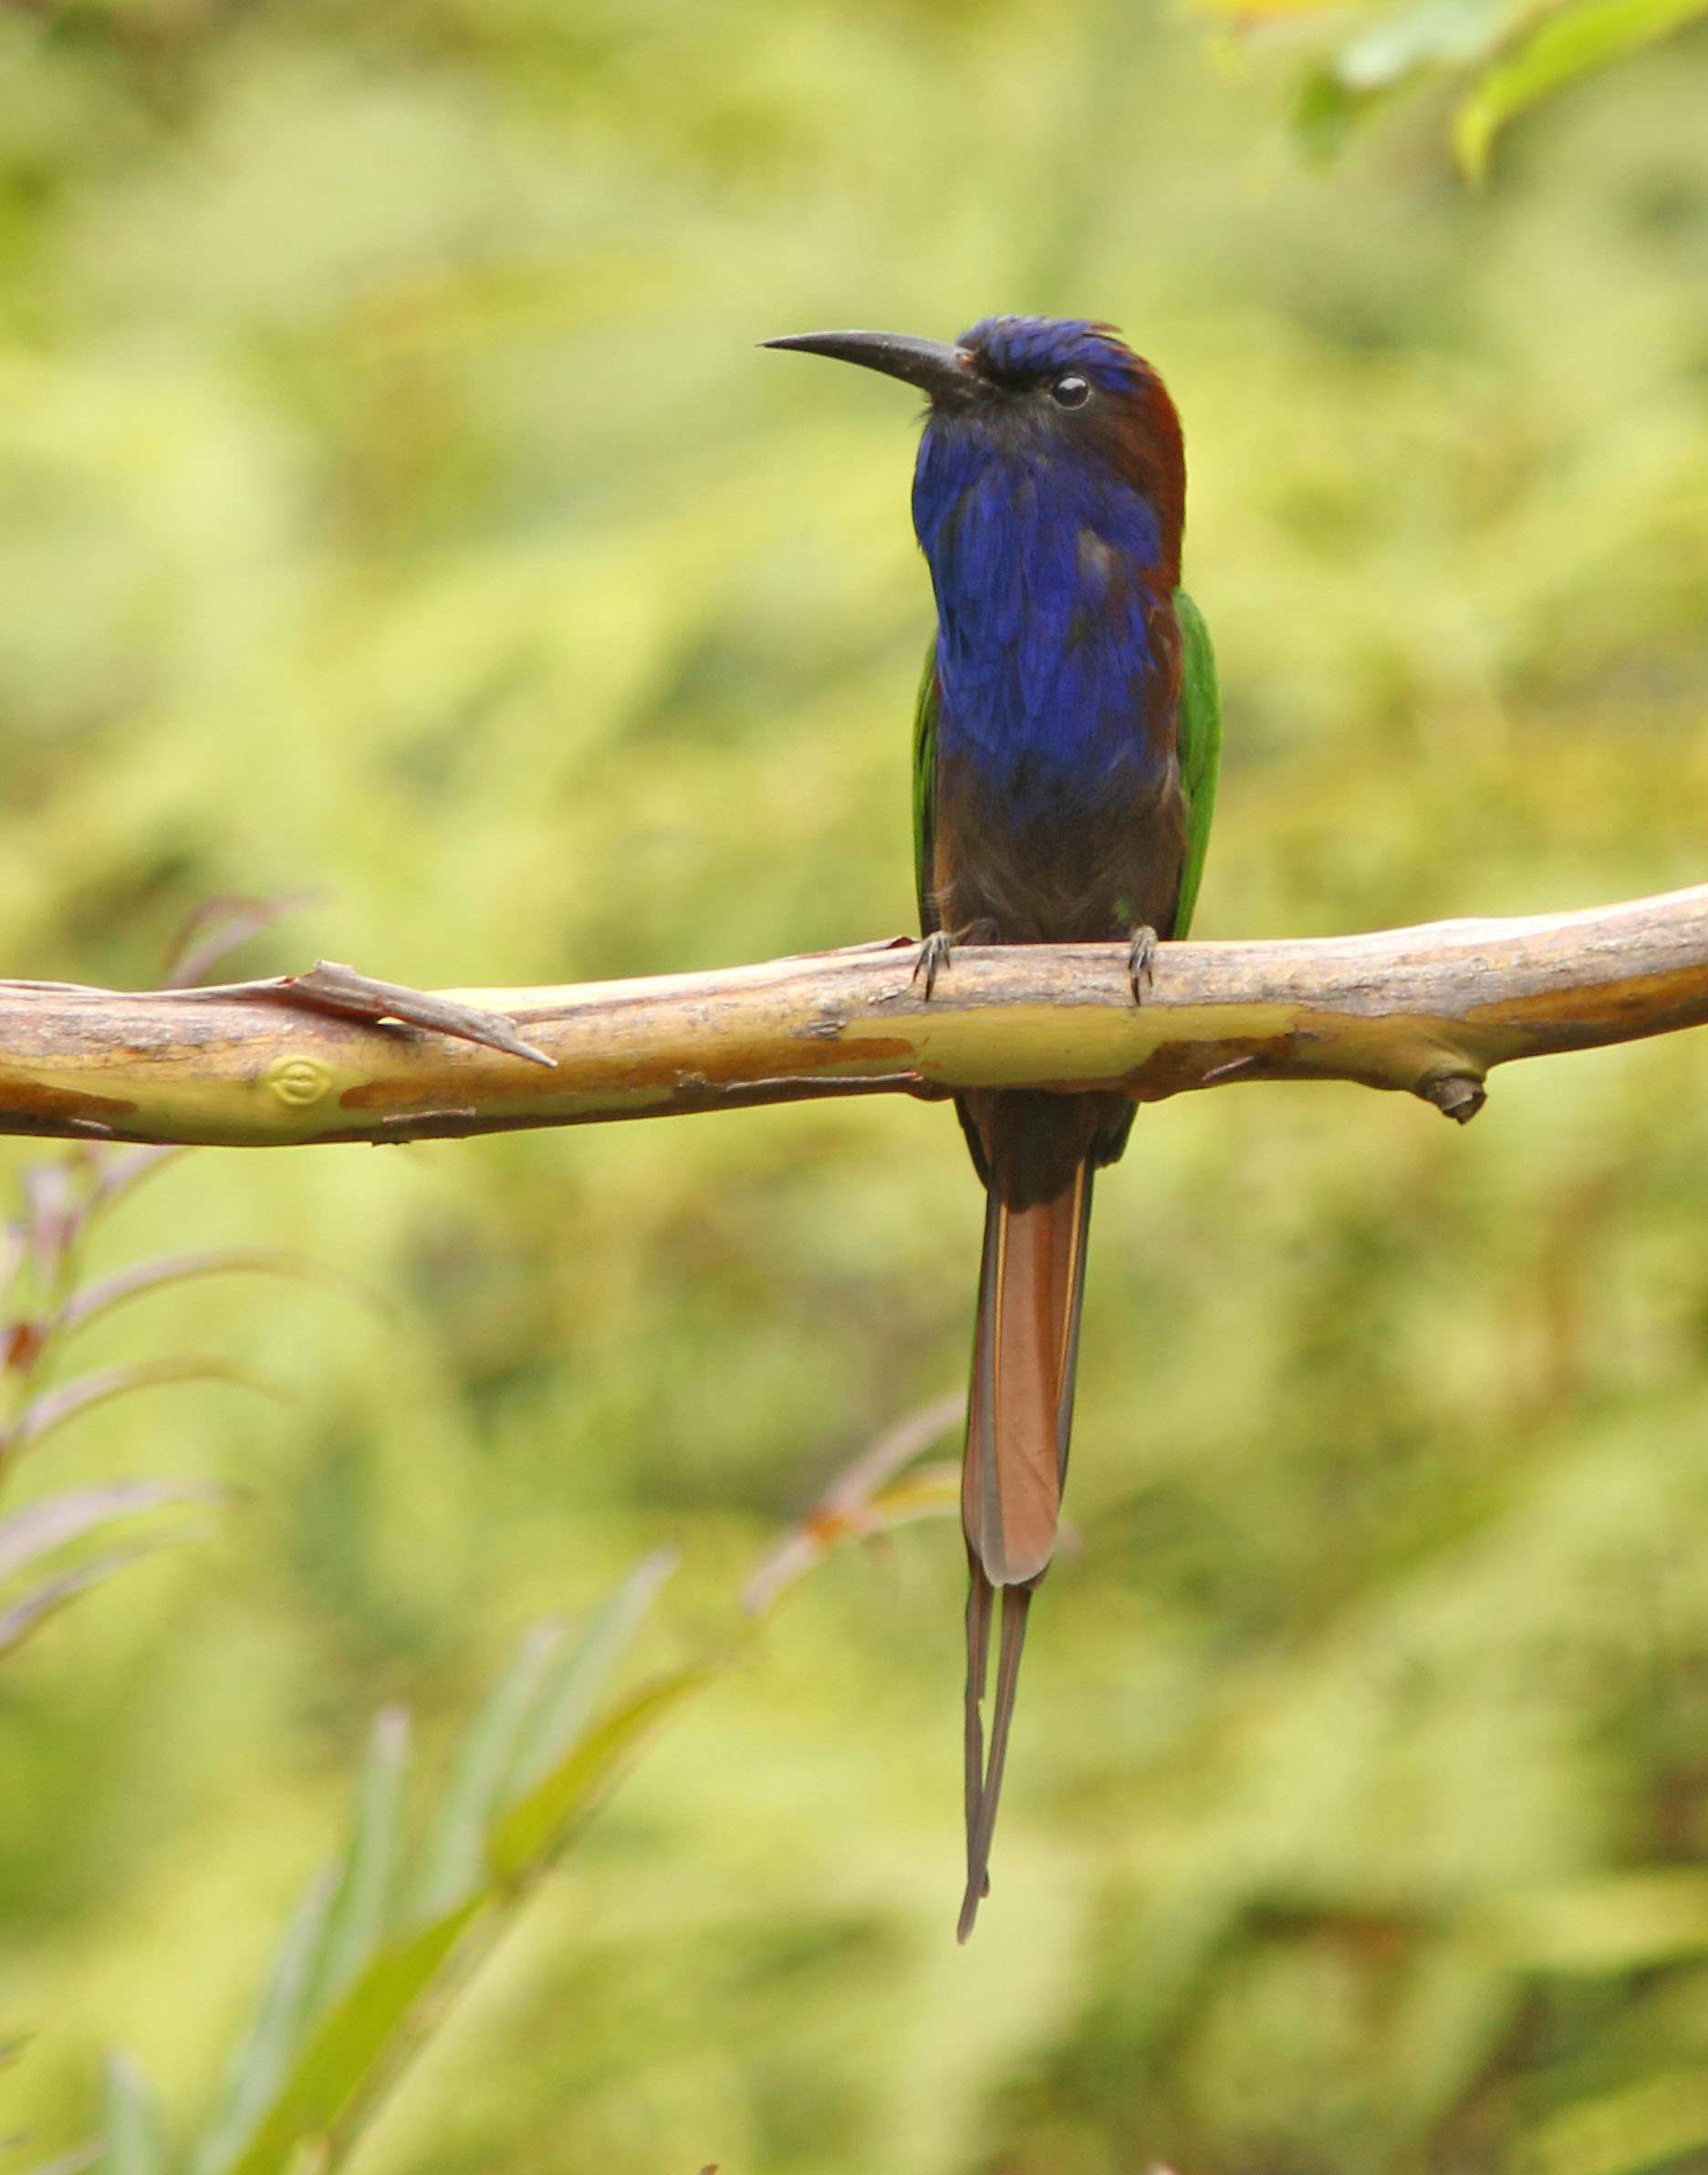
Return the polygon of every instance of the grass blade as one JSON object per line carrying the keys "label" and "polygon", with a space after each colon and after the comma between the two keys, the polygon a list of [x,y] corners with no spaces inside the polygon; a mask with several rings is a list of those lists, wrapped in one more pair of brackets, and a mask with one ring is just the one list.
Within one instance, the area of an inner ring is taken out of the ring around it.
{"label": "grass blade", "polygon": [[109,1523],[172,1503],[189,1500],[215,1501],[225,1492],[211,1484],[186,1481],[133,1481],[70,1491],[32,1505],[0,1521],[0,1579],[4,1579],[56,1549]]}
{"label": "grass blade", "polygon": [[159,2175],[164,2162],[158,2125],[145,2079],[131,2056],[117,2051],[108,2060],[100,2140],[100,2163],[104,2175]]}
{"label": "grass blade", "polygon": [[47,1581],[0,1615],[0,1655],[18,1646],[65,1604],[139,1559],[201,1536],[193,1531],[186,1530],[153,1537],[123,1549],[109,1551]]}
{"label": "grass blade", "polygon": [[487,1875],[486,1839],[492,1816],[515,1769],[518,1740],[530,1715],[536,1711],[550,1660],[563,1642],[563,1627],[550,1622],[536,1627],[521,1643],[505,1672],[463,1741],[441,1808],[423,1847],[415,1915],[425,1918],[442,1915],[483,1883]]}
{"label": "grass blade", "polygon": [[584,1732],[606,1682],[678,1559],[677,1551],[667,1549],[655,1552],[636,1566],[590,1618],[581,1636],[542,1691],[536,1717],[517,1751],[511,1796],[526,1793],[559,1764]]}
{"label": "grass blade", "polygon": [[373,1733],[308,2003],[309,2014],[319,2014],[351,1983],[378,1948],[385,1930],[399,1869],[410,1740],[409,1719],[400,1707],[382,1711]]}
{"label": "grass blade", "polygon": [[80,1206],[76,1198],[72,1161],[61,1159],[27,1165],[19,1178],[28,1252],[36,1276],[42,1286],[50,1288],[82,1222]]}
{"label": "grass blade", "polygon": [[9,1219],[0,1223],[0,1289],[8,1288],[24,1263],[27,1249],[26,1236],[22,1223],[15,1219]]}
{"label": "grass blade", "polygon": [[[380,1718],[343,1863],[300,1917],[216,2124],[193,2161],[195,2175],[292,2175],[307,2151],[322,2175],[342,2165],[365,2124],[445,2008],[513,1918],[527,1893],[645,1734],[691,1690],[716,1672],[703,1664],[650,1684],[588,1730],[584,1712],[672,1566],[661,1555],[641,1564],[592,1617],[579,1643],[565,1656],[560,1628],[542,1625],[525,1641],[470,1731],[424,1855],[420,1893],[423,1917],[403,1930],[384,1934],[401,1836],[406,1727],[401,1712]],[[518,1797],[511,1782],[522,1755],[557,1743],[563,1755]],[[435,1910],[433,1899],[455,1888],[451,1901]]]}
{"label": "grass blade", "polygon": [[436,1983],[487,1900],[481,1896],[380,1950],[313,2032],[249,2145],[230,2168],[230,2175],[285,2175],[299,2145],[306,2139],[348,2139],[364,2112],[373,2105],[424,2029]]}
{"label": "grass blade", "polygon": [[613,1780],[620,1763],[688,1692],[713,1679],[713,1670],[700,1663],[657,1681],[610,1713],[570,1751],[561,1763],[501,1815],[492,1832],[489,1847],[495,1878],[506,1886],[526,1886],[547,1868]]}
{"label": "grass blade", "polygon": [[81,1287],[67,1301],[54,1326],[57,1333],[67,1337],[139,1296],[194,1278],[232,1274],[262,1274],[290,1277],[324,1285],[360,1289],[348,1276],[312,1257],[283,1249],[234,1246],[169,1254],[126,1268]]}
{"label": "grass blade", "polygon": [[897,1482],[896,1478],[925,1448],[964,1419],[964,1392],[950,1392],[898,1422],[840,1471],[806,1515],[763,1557],[749,1579],[742,1603],[748,1617],[762,1616],[785,1592],[841,1544],[959,1505],[959,1475],[940,1465],[922,1468]]}
{"label": "grass blade", "polygon": [[203,981],[209,970],[251,937],[261,932],[320,895],[310,887],[271,897],[224,895],[206,900],[188,916],[177,933],[162,978],[163,988],[189,988]]}
{"label": "grass blade", "polygon": [[195,2175],[221,2175],[250,2139],[268,2106],[278,2095],[303,2035],[312,1982],[338,1883],[337,1868],[328,1866],[311,1882],[282,1946],[251,2032],[233,2066],[221,2108],[193,2160]]}
{"label": "grass blade", "polygon": [[70,1420],[101,1403],[142,1389],[192,1381],[223,1381],[248,1388],[283,1402],[290,1394],[286,1386],[273,1376],[238,1361],[208,1356],[175,1356],[151,1360],[142,1360],[94,1370],[60,1388],[42,1393],[28,1403],[0,1443],[0,1454],[14,1455],[31,1448]]}
{"label": "grass blade", "polygon": [[92,1210],[106,1211],[157,1169],[185,1155],[189,1150],[182,1146],[152,1144],[99,1155],[98,1161],[98,1174],[91,1203]]}

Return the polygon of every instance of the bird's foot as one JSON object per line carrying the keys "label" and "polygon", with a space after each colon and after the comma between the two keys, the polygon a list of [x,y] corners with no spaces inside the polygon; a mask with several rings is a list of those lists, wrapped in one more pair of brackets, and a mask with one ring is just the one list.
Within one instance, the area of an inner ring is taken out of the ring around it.
{"label": "bird's foot", "polygon": [[926,1002],[931,999],[939,973],[949,966],[952,948],[949,937],[941,930],[927,935],[921,943],[911,979],[916,984],[922,977],[924,984],[923,995]]}
{"label": "bird's foot", "polygon": [[1140,926],[1131,936],[1129,952],[1129,977],[1135,1005],[1142,1003],[1143,991],[1153,983],[1153,963],[1159,946],[1157,931],[1149,926]]}

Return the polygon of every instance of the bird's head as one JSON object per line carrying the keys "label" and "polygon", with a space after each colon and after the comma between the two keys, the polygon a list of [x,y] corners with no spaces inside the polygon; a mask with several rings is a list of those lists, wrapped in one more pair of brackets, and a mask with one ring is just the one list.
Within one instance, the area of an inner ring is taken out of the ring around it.
{"label": "bird's head", "polygon": [[835,331],[782,338],[763,344],[842,359],[901,379],[928,396],[928,433],[988,442],[993,450],[1088,463],[1113,472],[1153,508],[1178,581],[1178,541],[1183,512],[1184,464],[1179,418],[1158,373],[1125,344],[1112,326],[1090,320],[1001,315],[981,320],[952,345],[880,331]]}

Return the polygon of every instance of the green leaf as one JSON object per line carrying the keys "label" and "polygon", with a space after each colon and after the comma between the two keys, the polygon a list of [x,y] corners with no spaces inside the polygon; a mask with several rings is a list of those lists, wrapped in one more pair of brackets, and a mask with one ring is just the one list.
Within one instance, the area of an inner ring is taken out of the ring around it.
{"label": "green leaf", "polygon": [[490,1877],[489,1839],[498,1807],[529,1793],[560,1764],[581,1737],[603,1686],[677,1559],[673,1551],[660,1551],[644,1560],[591,1616],[579,1639],[566,1649],[558,1625],[540,1625],[524,1642],[495,1693],[469,1733],[427,1847],[418,1907],[425,1914],[442,1911]]}
{"label": "green leaf", "polygon": [[1339,51],[1333,65],[1333,76],[1347,91],[1365,96],[1390,88],[1421,72],[1467,63],[1488,54],[1528,16],[1536,12],[1536,0],[1411,0],[1411,4],[1388,10]]}
{"label": "green leaf", "polygon": [[104,2175],[158,2175],[164,2164],[158,2123],[143,2076],[132,2058],[123,2052],[115,2052],[108,2059],[100,2135],[100,2165]]}
{"label": "green leaf", "polygon": [[1518,40],[1511,50],[1481,75],[1455,115],[1453,131],[1453,150],[1462,171],[1473,181],[1484,177],[1494,140],[1501,129],[1517,114],[1577,77],[1614,61],[1643,45],[1666,35],[1704,13],[1708,0],[1577,0],[1545,17]]}
{"label": "green leaf", "polygon": [[[255,2026],[233,2071],[224,2108],[193,2159],[194,2175],[290,2175],[304,2150],[317,2154],[317,2167],[335,2168],[459,1984],[513,1916],[524,1895],[646,1730],[709,1670],[697,1668],[650,1686],[588,1732],[586,1713],[674,1560],[661,1554],[643,1561],[592,1616],[580,1639],[565,1654],[561,1628],[544,1625],[529,1635],[470,1731],[423,1855],[416,1925],[385,1939],[401,1843],[407,1732],[404,1715],[393,1710],[378,1722],[342,1864],[310,1893],[282,1954]],[[514,1782],[554,1745],[561,1756],[517,1799]]]}
{"label": "green leaf", "polygon": [[222,2106],[193,2160],[196,2175],[221,2175],[247,2143],[267,2107],[279,2094],[303,2031],[317,1958],[319,1954],[338,1881],[337,1868],[328,1866],[308,1887],[279,1954],[251,2032],[233,2065]]}
{"label": "green leaf", "polygon": [[676,1550],[657,1551],[636,1566],[590,1618],[582,1635],[542,1690],[535,1719],[517,1752],[511,1794],[516,1796],[530,1790],[560,1764],[584,1733],[605,1683],[679,1559]]}
{"label": "green leaf", "polygon": [[410,1735],[407,1713],[396,1707],[385,1709],[376,1722],[308,2002],[308,2014],[318,2014],[349,1986],[378,1949],[386,1926],[400,1862]]}
{"label": "green leaf", "polygon": [[506,1885],[525,1885],[545,1870],[568,1840],[576,1824],[592,1809],[622,1760],[685,1694],[712,1679],[713,1670],[698,1664],[655,1681],[609,1714],[530,1791],[510,1806],[496,1824],[490,1839],[491,1862],[499,1879]]}
{"label": "green leaf", "polygon": [[563,1642],[563,1627],[553,1622],[536,1627],[526,1638],[463,1742],[438,1815],[426,1838],[413,1915],[422,1918],[440,1916],[482,1884],[487,1876],[486,1838],[489,1823],[513,1771],[519,1737],[530,1715],[536,1711],[550,1660]]}
{"label": "green leaf", "polygon": [[1621,1975],[1708,1953],[1708,1875],[1693,1868],[1666,1868],[1608,1875],[1598,1878],[1517,1892],[1490,1910],[1482,1938],[1503,1964],[1528,1972],[1544,1972],[1595,1976]]}
{"label": "green leaf", "polygon": [[1519,2161],[1526,2175],[1634,2175],[1708,2146],[1708,2076],[1695,2069],[1663,2074],[1567,2107],[1543,2123],[1526,2141]]}
{"label": "green leaf", "polygon": [[333,2151],[352,2133],[362,2111],[376,2100],[425,2029],[435,1983],[465,1933],[486,1907],[486,1898],[477,1897],[411,1934],[381,1947],[312,2033],[248,2146],[231,2166],[232,2175],[286,2175],[293,2156],[305,2140],[326,2139]]}

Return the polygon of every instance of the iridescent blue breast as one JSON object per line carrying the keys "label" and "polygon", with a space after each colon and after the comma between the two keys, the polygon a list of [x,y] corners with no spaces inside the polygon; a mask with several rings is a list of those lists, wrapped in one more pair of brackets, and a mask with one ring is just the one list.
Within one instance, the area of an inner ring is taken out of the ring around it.
{"label": "iridescent blue breast", "polygon": [[1018,399],[992,407],[936,411],[926,424],[912,494],[915,526],[931,569],[939,613],[940,753],[972,758],[990,787],[1025,821],[1034,803],[1099,802],[1122,775],[1138,790],[1152,789],[1172,758],[1172,733],[1159,735],[1154,676],[1171,664],[1156,653],[1151,628],[1161,538],[1158,511],[1088,445],[1060,429],[1046,405]]}

